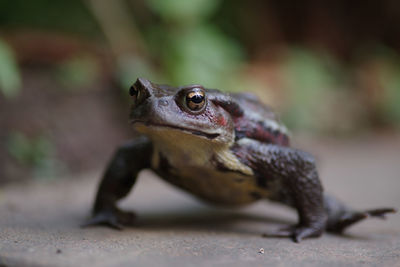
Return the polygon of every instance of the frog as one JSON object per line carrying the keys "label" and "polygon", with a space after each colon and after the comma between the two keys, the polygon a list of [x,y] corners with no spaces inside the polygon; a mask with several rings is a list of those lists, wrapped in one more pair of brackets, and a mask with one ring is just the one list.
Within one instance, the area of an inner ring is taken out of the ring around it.
{"label": "frog", "polygon": [[210,204],[225,207],[241,207],[264,199],[286,205],[297,211],[298,223],[268,232],[262,236],[287,237],[298,243],[305,238],[318,237],[325,232],[341,233],[350,226],[369,217],[385,218],[386,214],[395,212],[394,208],[378,208],[359,211],[348,207],[336,198],[324,192],[316,166],[315,159],[311,154],[291,146],[287,129],[273,110],[258,99],[255,95],[248,93],[227,93],[195,84],[176,87],[154,83],[144,78],[138,78],[129,90],[132,103],[129,114],[129,122],[139,136],[118,148],[105,171],[98,188],[93,207],[92,216],[84,225],[106,225],[116,229],[121,229],[125,226],[134,225],[135,213],[120,209],[117,204],[122,199],[127,196],[137,179],[139,172],[145,169],[150,169],[162,179],[179,188]]}

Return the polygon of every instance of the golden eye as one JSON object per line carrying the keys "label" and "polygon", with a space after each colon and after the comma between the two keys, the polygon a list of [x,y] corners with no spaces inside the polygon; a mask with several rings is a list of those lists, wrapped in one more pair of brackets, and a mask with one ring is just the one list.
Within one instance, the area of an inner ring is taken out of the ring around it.
{"label": "golden eye", "polygon": [[205,94],[201,89],[197,88],[195,88],[195,89],[187,93],[186,98],[186,103],[187,107],[193,111],[198,111],[202,109],[205,104]]}

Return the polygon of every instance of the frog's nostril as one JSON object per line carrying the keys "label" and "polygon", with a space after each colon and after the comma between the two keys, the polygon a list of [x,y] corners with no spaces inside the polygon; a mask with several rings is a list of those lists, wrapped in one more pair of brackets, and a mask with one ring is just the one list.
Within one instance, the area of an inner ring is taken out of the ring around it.
{"label": "frog's nostril", "polygon": [[159,106],[167,106],[168,105],[168,101],[164,99],[160,99],[158,102]]}
{"label": "frog's nostril", "polygon": [[145,102],[145,100],[151,96],[152,88],[152,87],[151,83],[147,80],[139,78],[130,89],[130,95],[132,96],[134,105],[136,106],[140,105]]}
{"label": "frog's nostril", "polygon": [[138,78],[134,85],[138,90],[146,92],[145,93],[145,95],[150,95],[153,88],[153,86],[150,81],[147,80],[142,78]]}

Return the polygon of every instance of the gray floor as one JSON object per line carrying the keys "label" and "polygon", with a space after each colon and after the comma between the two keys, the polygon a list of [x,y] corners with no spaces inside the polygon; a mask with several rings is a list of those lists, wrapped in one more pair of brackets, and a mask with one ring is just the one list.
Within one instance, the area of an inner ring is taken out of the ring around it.
{"label": "gray floor", "polygon": [[[322,238],[306,240],[298,245],[287,239],[261,238],[262,232],[296,221],[295,213],[284,207],[264,202],[239,210],[223,210],[207,207],[184,193],[168,185],[149,172],[143,172],[133,193],[122,203],[123,207],[135,210],[139,215],[136,227],[118,231],[100,227],[85,229],[78,228],[88,214],[98,179],[98,173],[87,174],[77,179],[34,183],[23,186],[8,186],[0,190],[0,266],[243,266],[247,265],[262,266],[400,266],[400,217],[398,213],[390,216],[386,221],[371,219],[351,228],[344,237],[326,234]],[[371,137],[356,141],[302,141],[301,146],[306,147],[317,156],[321,176],[326,189],[353,206],[361,208],[387,206],[400,207],[400,137],[383,138]]]}

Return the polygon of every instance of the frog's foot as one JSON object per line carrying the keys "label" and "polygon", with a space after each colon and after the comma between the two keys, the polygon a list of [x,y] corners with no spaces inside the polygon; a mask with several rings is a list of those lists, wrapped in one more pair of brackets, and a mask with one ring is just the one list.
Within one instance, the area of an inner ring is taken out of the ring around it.
{"label": "frog's foot", "polygon": [[325,227],[321,226],[317,226],[313,225],[308,226],[304,225],[293,225],[291,226],[287,226],[271,232],[263,234],[263,237],[288,237],[292,238],[294,242],[298,243],[305,238],[315,237],[319,237],[323,232]]}
{"label": "frog's foot", "polygon": [[136,215],[132,212],[128,212],[117,209],[113,210],[108,210],[100,211],[94,214],[93,217],[88,220],[82,225],[80,226],[85,227],[97,225],[105,225],[110,227],[114,229],[121,230],[125,227],[122,226],[127,226],[132,225],[136,217]]}
{"label": "frog's foot", "polygon": [[327,230],[331,232],[337,233],[341,233],[348,227],[364,219],[371,217],[376,217],[381,219],[385,219],[387,213],[395,213],[396,211],[395,209],[391,208],[381,208],[379,209],[373,209],[360,212],[347,212],[342,215],[334,224],[330,225],[327,226]]}
{"label": "frog's foot", "polygon": [[392,208],[382,208],[378,209],[373,209],[365,211],[363,212],[365,213],[370,217],[375,217],[383,219],[386,219],[386,214],[389,213],[396,213],[396,209]]}

